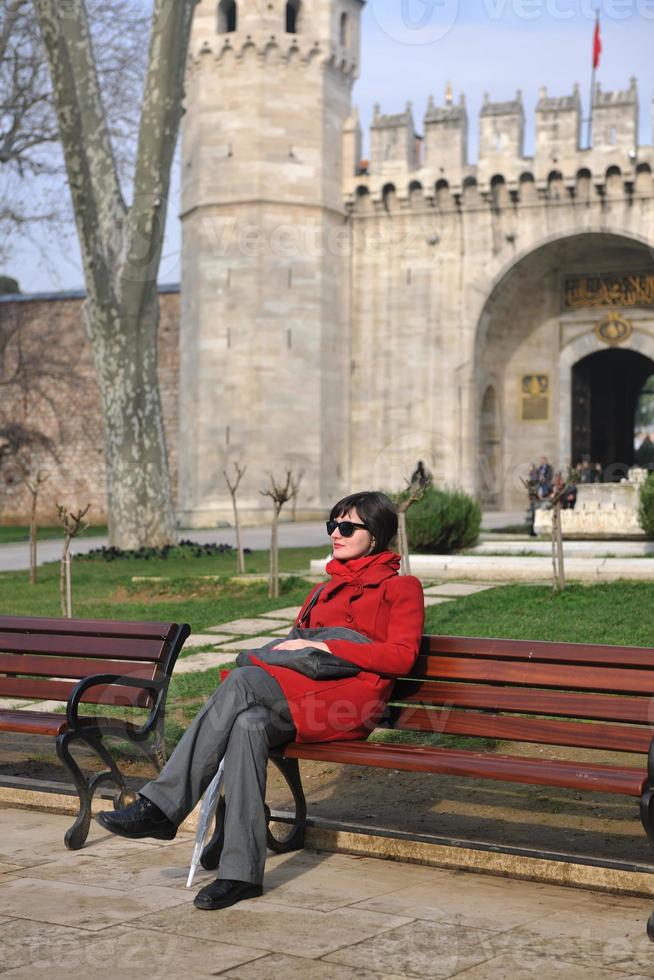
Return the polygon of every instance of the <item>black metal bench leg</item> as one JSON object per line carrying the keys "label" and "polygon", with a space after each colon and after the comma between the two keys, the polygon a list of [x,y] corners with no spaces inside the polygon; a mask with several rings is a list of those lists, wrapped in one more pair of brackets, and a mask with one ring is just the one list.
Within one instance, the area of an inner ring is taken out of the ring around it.
{"label": "black metal bench leg", "polygon": [[295,807],[295,817],[290,833],[281,840],[274,836],[268,826],[268,847],[277,853],[281,853],[302,848],[304,843],[306,824],[306,802],[302,787],[299,764],[297,759],[288,759],[272,754],[271,759],[284,777],[293,795]]}
{"label": "black metal bench leg", "polygon": [[640,801],[640,814],[642,823],[650,843],[654,844],[654,788],[648,788],[642,795]]}
{"label": "black metal bench leg", "polygon": [[[67,731],[57,737],[56,746],[58,757],[71,774],[78,792],[80,803],[78,814],[73,824],[65,834],[64,841],[67,848],[73,850],[80,849],[86,841],[90,826],[92,801],[97,788],[102,784],[110,782],[115,784],[119,791],[118,799],[114,801],[114,806],[121,806],[125,800],[126,787],[122,776],[113,759],[100,740],[81,735],[74,731]],[[88,779],[84,775],[70,752],[70,744],[74,741],[80,741],[92,748],[104,763],[109,767],[109,771],[97,773]]]}

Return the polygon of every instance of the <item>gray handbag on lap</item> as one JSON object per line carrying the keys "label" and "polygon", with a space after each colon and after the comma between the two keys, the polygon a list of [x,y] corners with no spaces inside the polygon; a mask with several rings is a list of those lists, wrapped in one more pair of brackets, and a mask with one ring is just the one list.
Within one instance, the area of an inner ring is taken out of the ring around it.
{"label": "gray handbag on lap", "polygon": [[[301,624],[308,616],[319,595],[321,590],[317,590],[306,610],[299,625],[293,627],[285,638],[274,639],[257,650],[240,652],[236,659],[237,666],[252,666],[251,655],[267,665],[293,669],[312,679],[336,679],[354,676],[359,673],[362,668],[346,660],[327,652],[312,647],[310,640],[326,641],[336,639],[343,639],[358,643],[370,643],[370,639],[356,631],[343,627],[301,628]],[[307,646],[296,650],[278,650],[272,649],[285,639],[307,639]]]}

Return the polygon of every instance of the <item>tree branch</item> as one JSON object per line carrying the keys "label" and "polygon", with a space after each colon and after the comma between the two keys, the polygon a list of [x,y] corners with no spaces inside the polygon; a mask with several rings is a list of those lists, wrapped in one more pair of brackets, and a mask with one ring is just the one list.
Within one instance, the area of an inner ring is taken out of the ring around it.
{"label": "tree branch", "polygon": [[128,222],[125,258],[126,275],[123,280],[123,288],[143,291],[144,283],[150,282],[159,265],[165,225],[171,166],[175,150],[181,117],[186,59],[194,9],[199,0],[154,0],[148,64],[140,123],[134,180],[134,194]]}
{"label": "tree branch", "polygon": [[53,90],[65,160],[80,233],[87,247],[85,258],[89,278],[101,292],[108,276],[99,274],[105,265],[111,267],[117,250],[116,231],[117,219],[125,214],[125,207],[118,182],[115,163],[99,88],[84,0],[68,0],[64,7],[51,0],[34,0],[52,74]]}

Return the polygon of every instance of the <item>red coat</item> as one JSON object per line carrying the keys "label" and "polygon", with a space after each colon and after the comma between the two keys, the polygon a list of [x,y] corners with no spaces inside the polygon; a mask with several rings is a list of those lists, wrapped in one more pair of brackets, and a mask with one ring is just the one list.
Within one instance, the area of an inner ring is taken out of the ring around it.
{"label": "red coat", "polygon": [[[390,696],[395,678],[409,671],[416,659],[424,627],[424,602],[421,582],[415,577],[398,575],[400,558],[390,551],[344,562],[333,558],[326,566],[331,578],[324,588],[312,610],[306,627],[346,626],[366,636],[373,642],[357,644],[347,640],[331,640],[326,642],[332,653],[361,667],[359,675],[337,680],[313,680],[294,670],[266,665],[256,659],[256,651],[250,654],[251,662],[260,666],[276,679],[286,695],[297,732],[297,742],[309,742],[365,738],[376,725]],[[307,597],[298,621],[314,593],[319,585]]]}

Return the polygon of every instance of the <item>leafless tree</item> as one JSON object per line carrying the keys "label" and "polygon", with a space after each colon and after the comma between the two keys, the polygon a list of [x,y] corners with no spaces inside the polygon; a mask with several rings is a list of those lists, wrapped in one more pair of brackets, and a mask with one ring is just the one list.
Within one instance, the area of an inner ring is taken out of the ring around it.
{"label": "leafless tree", "polygon": [[287,470],[285,483],[278,483],[272,475],[270,475],[271,488],[259,492],[264,496],[270,497],[273,503],[273,520],[271,530],[269,585],[268,596],[276,599],[279,595],[279,562],[278,531],[279,515],[285,503],[292,499],[297,491],[292,471]]}
{"label": "leafless tree", "polygon": [[154,0],[146,74],[132,186],[132,202],[128,205],[123,194],[95,59],[86,0],[33,0],[50,66],[55,106],[83,260],[87,293],[84,315],[94,357],[105,422],[109,535],[111,544],[125,548],[162,545],[176,538],[157,372],[156,344],[159,316],[157,276],[160,261],[172,163],[182,111],[183,81],[195,0]]}
{"label": "leafless tree", "polygon": [[406,521],[406,513],[411,506],[422,498],[425,492],[432,482],[432,476],[420,460],[407,483],[407,489],[403,492],[397,505],[398,519],[398,540],[401,559],[401,574],[411,574],[410,566],[409,549]]}
{"label": "leafless tree", "polygon": [[62,616],[72,619],[72,585],[70,544],[73,538],[77,536],[88,528],[89,524],[82,521],[90,507],[90,503],[76,511],[70,511],[63,505],[57,503],[57,518],[58,522],[64,530],[64,542],[60,567],[60,592]]}
{"label": "leafless tree", "polygon": [[[571,477],[567,482],[553,489],[547,501],[551,506],[552,517],[551,544],[553,587],[554,592],[563,591],[566,585],[564,561],[563,540],[561,518],[561,502],[577,481]],[[525,480],[521,477],[522,482],[529,495],[530,508],[536,511],[538,498],[536,481]]]}
{"label": "leafless tree", "polygon": [[37,581],[37,536],[38,532],[37,519],[37,515],[38,499],[42,485],[48,480],[49,475],[45,470],[39,469],[34,473],[26,473],[24,481],[31,498],[30,514],[29,537],[30,571],[30,584],[35,585]]}
{"label": "leafless tree", "polygon": [[[65,170],[59,142],[59,133],[47,61],[32,0],[5,0],[0,7],[0,172],[2,191],[0,195],[0,262],[7,259],[11,245],[18,238],[27,237],[36,243],[43,242],[46,228],[59,231],[73,218],[63,188]],[[125,169],[133,155],[137,99],[141,90],[145,56],[142,40],[147,20],[141,0],[89,0],[98,71],[102,81],[110,128],[115,141],[118,165]]]}
{"label": "leafless tree", "polygon": [[245,574],[245,569],[244,552],[242,544],[241,535],[240,522],[237,503],[237,493],[241,480],[245,473],[247,468],[246,466],[241,467],[237,461],[234,462],[235,476],[233,483],[230,479],[226,470],[223,471],[224,476],[232,499],[234,516],[237,550],[237,574]]}

